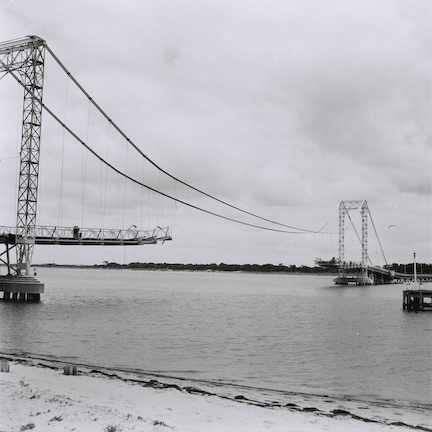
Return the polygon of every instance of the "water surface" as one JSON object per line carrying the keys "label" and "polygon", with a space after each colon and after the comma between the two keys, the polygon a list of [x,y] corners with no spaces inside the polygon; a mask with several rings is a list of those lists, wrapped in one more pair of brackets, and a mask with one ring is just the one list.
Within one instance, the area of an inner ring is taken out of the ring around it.
{"label": "water surface", "polygon": [[0,352],[52,357],[87,364],[165,374],[173,376],[218,381],[278,390],[427,403],[432,403],[432,313],[409,313],[402,310],[402,285],[335,287],[331,276],[195,272],[166,272],[88,269],[40,268],[37,278],[46,284],[41,303],[0,302]]}

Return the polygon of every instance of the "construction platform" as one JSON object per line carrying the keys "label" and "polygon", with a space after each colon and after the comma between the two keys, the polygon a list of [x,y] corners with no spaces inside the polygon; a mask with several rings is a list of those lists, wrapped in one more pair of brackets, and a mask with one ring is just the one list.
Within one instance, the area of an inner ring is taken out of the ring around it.
{"label": "construction platform", "polygon": [[403,309],[409,311],[432,311],[432,290],[403,290]]}

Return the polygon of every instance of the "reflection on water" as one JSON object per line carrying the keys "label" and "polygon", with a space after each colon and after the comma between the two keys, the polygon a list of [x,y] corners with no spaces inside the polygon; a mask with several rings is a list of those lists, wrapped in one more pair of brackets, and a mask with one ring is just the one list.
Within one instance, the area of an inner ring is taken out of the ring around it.
{"label": "reflection on water", "polygon": [[402,312],[402,286],[348,287],[333,286],[331,277],[219,273],[151,272],[84,269],[40,269],[38,277],[47,285],[41,303],[26,303],[0,302],[0,352],[22,352],[73,359],[78,358],[80,362],[104,366],[131,368],[181,376],[215,380],[283,390],[351,395],[432,403],[432,363],[432,315]]}
{"label": "reflection on water", "polygon": [[[40,303],[9,301],[7,302],[0,302],[0,339],[2,347],[14,347],[14,349],[23,350],[28,346],[29,339],[33,344],[38,342],[34,340],[35,332],[35,328],[41,325],[40,312],[44,305]],[[42,337],[40,342],[42,342]]]}

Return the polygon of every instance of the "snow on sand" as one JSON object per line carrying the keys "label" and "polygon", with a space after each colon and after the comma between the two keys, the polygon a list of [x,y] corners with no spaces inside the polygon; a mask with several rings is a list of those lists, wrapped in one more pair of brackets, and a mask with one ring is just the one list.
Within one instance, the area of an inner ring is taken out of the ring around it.
{"label": "snow on sand", "polygon": [[231,398],[175,385],[159,385],[158,381],[143,382],[123,379],[94,371],[83,371],[79,368],[78,375],[64,375],[62,367],[55,367],[45,364],[32,365],[30,361],[15,360],[10,362],[10,373],[0,373],[0,432],[10,432],[27,430],[44,431],[98,431],[102,432],[129,431],[188,431],[192,432],[233,431],[237,432],[270,431],[294,431],[298,432],[321,431],[343,432],[347,431],[370,432],[381,431],[432,430],[424,426],[403,425],[403,419],[399,422],[369,422],[346,411],[333,411],[332,416],[322,411],[300,410],[296,403],[289,406],[261,406],[241,397]]}

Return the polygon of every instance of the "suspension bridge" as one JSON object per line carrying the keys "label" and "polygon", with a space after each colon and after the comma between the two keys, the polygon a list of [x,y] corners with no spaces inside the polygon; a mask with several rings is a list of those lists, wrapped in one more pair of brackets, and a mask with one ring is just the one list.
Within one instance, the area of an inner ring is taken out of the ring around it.
{"label": "suspension bridge", "polygon": [[[145,155],[140,149],[113,121],[84,89],[54,54],[44,40],[35,35],[0,44],[0,73],[11,75],[24,90],[22,121],[17,204],[16,226],[0,226],[0,243],[6,248],[0,255],[0,261],[7,270],[7,275],[0,275],[0,291],[4,291],[4,298],[23,299],[38,301],[45,286],[31,274],[31,263],[35,245],[128,246],[136,246],[154,244],[172,239],[170,228],[158,226],[150,230],[140,230],[134,225],[127,229],[87,228],[78,225],[68,226],[53,226],[37,225],[36,221],[39,183],[39,166],[41,143],[42,117],[44,111],[103,165],[122,178],[162,196],[208,214],[236,223],[276,232],[293,233],[321,233],[284,224],[254,214],[223,201],[186,183],[170,174]],[[128,145],[160,172],[176,182],[237,211],[278,226],[270,228],[231,218],[188,203],[146,184],[121,170],[97,152],[43,102],[45,56],[47,51],[68,77],[108,123],[110,128],[116,131]],[[363,201],[341,201],[339,208],[339,258],[328,261],[317,260],[317,264],[339,270],[336,284],[356,283],[361,285],[392,282],[402,277],[388,269],[372,266],[367,253],[367,220],[370,215],[367,202]],[[360,263],[346,262],[344,255],[345,216],[354,208],[362,213],[362,259]],[[17,259],[12,258],[13,252]]]}
{"label": "suspension bridge", "polygon": [[[414,276],[423,281],[432,281],[432,275],[425,274],[419,275],[409,274],[397,272],[387,266],[383,267],[373,265],[368,253],[368,220],[370,219],[385,262],[387,264],[386,258],[372,219],[368,204],[366,200],[352,200],[348,201],[341,201],[338,206],[339,212],[339,244],[338,248],[339,252],[338,257],[327,260],[317,259],[316,264],[324,268],[331,269],[338,272],[338,276],[334,281],[336,284],[343,285],[353,284],[360,285],[384,284],[414,280]],[[346,217],[348,217],[359,241],[361,245],[361,261],[349,261],[345,260],[345,233]],[[357,231],[350,216],[350,211],[358,211],[361,215],[361,237]]]}

